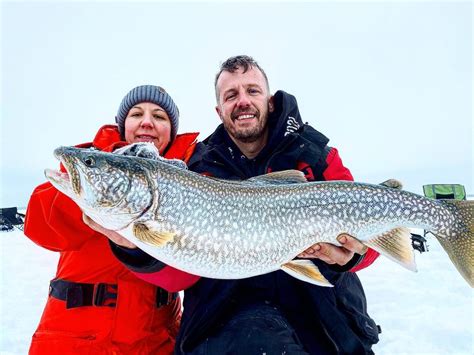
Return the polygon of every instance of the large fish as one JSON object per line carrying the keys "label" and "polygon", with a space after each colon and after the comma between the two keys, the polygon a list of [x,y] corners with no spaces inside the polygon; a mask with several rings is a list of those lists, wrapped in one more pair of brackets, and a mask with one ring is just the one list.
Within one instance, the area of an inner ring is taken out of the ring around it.
{"label": "large fish", "polygon": [[[385,186],[341,181],[321,182],[307,182],[300,171],[286,171],[264,175],[240,182],[209,178],[187,170],[183,162],[154,156],[149,144],[137,144],[126,148],[122,155],[62,146],[54,151],[65,167],[68,173],[46,170],[45,174],[54,186],[74,200],[89,217],[105,227],[116,231],[149,254],[167,264],[190,273],[210,278],[233,279],[250,277],[278,270],[282,270],[299,279],[319,285],[331,286],[311,261],[294,258],[300,253],[317,242],[328,242],[338,245],[336,237],[342,233],[348,233],[367,245],[411,270],[416,270],[408,227],[430,230],[438,239],[462,276],[474,288],[473,261],[474,201],[432,200],[416,194]],[[148,158],[127,155],[137,153]]]}

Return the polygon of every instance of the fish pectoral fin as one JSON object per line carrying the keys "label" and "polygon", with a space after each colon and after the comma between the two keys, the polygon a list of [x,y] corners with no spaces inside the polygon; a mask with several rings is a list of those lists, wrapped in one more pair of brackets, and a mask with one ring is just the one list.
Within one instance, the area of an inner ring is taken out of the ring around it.
{"label": "fish pectoral fin", "polygon": [[297,260],[293,260],[282,265],[281,269],[290,275],[300,280],[314,284],[319,286],[334,287],[321,273],[316,265],[310,260],[305,260],[299,259]]}
{"label": "fish pectoral fin", "polygon": [[144,223],[135,223],[133,226],[133,233],[136,238],[141,241],[145,243],[157,246],[163,246],[167,243],[173,240],[176,234],[172,232],[162,231],[157,231],[150,228]]}
{"label": "fish pectoral fin", "polygon": [[260,185],[276,185],[274,184],[280,185],[298,183],[303,183],[307,182],[305,175],[301,171],[295,170],[285,170],[283,171],[279,171],[253,177],[249,179],[245,180],[245,183],[250,183]]}
{"label": "fish pectoral fin", "polygon": [[399,227],[377,236],[372,237],[367,240],[363,241],[363,243],[383,255],[384,255],[408,269],[412,271],[417,271],[412,244],[410,230],[405,227]]}

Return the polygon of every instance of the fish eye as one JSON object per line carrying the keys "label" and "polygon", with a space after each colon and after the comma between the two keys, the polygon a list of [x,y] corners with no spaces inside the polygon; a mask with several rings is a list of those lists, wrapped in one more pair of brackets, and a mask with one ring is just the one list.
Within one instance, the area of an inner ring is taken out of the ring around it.
{"label": "fish eye", "polygon": [[84,159],[84,164],[89,167],[93,167],[95,165],[95,161],[94,158],[93,158],[89,156]]}

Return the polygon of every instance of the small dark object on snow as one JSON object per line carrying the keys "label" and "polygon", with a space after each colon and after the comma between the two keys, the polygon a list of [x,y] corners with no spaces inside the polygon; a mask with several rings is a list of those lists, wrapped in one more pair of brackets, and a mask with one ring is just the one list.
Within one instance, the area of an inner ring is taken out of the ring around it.
{"label": "small dark object on snow", "polygon": [[22,231],[23,231],[24,219],[25,215],[18,212],[16,207],[12,207],[8,208],[0,208],[0,231],[12,231],[15,227]]}
{"label": "small dark object on snow", "polygon": [[421,253],[429,251],[427,242],[426,238],[418,234],[411,233],[412,245],[413,249],[414,249]]}

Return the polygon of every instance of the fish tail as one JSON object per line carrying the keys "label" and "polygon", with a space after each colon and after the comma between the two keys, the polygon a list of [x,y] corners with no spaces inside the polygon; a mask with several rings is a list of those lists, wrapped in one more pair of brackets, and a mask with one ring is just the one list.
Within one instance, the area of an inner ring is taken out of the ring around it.
{"label": "fish tail", "polygon": [[433,233],[444,249],[459,272],[469,284],[472,287],[474,287],[474,236],[474,200],[441,200],[441,202],[453,210],[457,218],[456,225],[451,233],[447,234],[442,231],[433,231]]}

